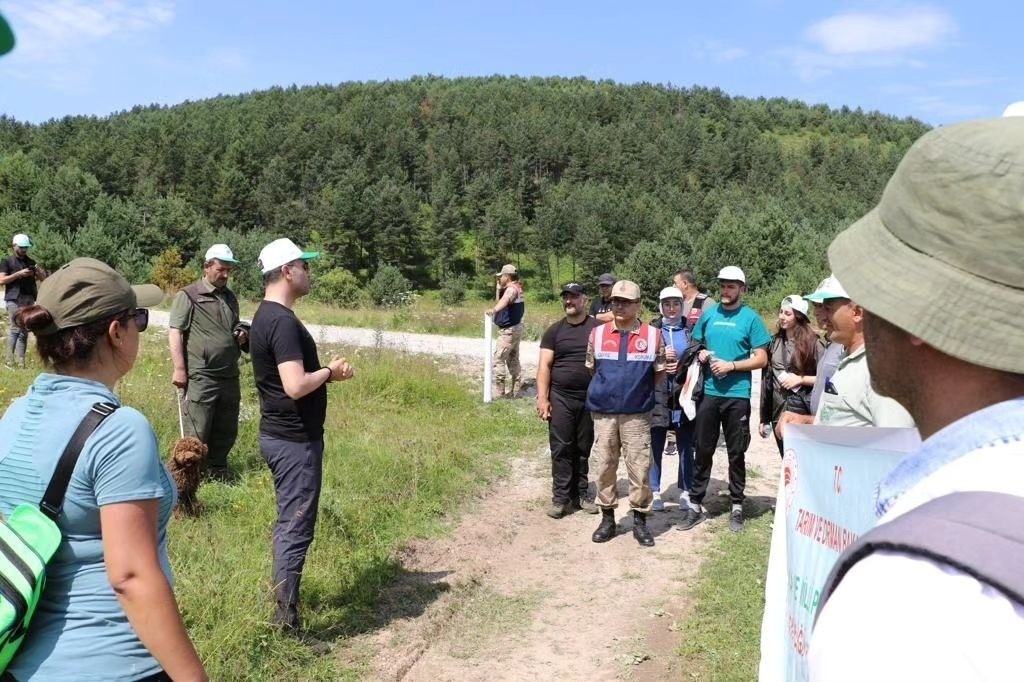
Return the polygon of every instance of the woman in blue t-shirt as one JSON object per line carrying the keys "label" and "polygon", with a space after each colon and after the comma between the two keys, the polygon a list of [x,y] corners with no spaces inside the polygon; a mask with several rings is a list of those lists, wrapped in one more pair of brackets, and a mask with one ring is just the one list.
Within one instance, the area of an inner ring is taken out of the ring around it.
{"label": "woman in blue t-shirt", "polygon": [[148,326],[148,307],[163,299],[156,286],[130,287],[124,278],[99,260],[80,258],[64,266],[42,283],[36,304],[18,311],[19,322],[37,337],[37,352],[51,372],[39,374],[26,395],[15,401],[0,421],[0,512],[7,514],[18,504],[40,500],[66,444],[93,404],[103,402],[119,406],[85,442],[71,478],[58,524],[64,539],[47,568],[47,583],[26,638],[5,674],[16,680],[203,680],[208,679],[182,622],[173,593],[166,547],[166,530],[175,499],[175,489],[160,459],[154,432],[142,413],[121,405],[112,388],[133,367],[138,351],[140,334]]}

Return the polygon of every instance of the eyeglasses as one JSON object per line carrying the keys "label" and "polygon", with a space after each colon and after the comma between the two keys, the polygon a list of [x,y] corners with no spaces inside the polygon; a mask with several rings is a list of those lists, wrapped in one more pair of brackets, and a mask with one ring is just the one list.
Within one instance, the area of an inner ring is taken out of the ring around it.
{"label": "eyeglasses", "polygon": [[140,333],[145,331],[148,327],[149,315],[149,310],[145,308],[138,308],[131,315],[134,319],[137,329]]}

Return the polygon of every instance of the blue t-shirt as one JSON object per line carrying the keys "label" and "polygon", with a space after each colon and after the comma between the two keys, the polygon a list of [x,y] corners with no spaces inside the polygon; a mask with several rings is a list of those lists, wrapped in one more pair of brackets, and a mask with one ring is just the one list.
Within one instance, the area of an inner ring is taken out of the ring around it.
{"label": "blue t-shirt", "polygon": [[[744,304],[734,310],[725,310],[720,303],[703,312],[691,335],[693,341],[703,343],[708,350],[714,352],[716,358],[727,362],[747,360],[754,349],[767,346],[771,341],[771,336],[758,314]],[[725,398],[751,398],[751,372],[731,372],[722,377],[716,377],[708,370],[704,388],[705,394]]]}
{"label": "blue t-shirt", "polygon": [[[156,437],[147,419],[136,409],[121,407],[103,422],[85,444],[72,475],[59,524],[65,538],[47,568],[47,582],[27,637],[9,669],[17,680],[77,681],[134,680],[158,673],[161,667],[138,639],[116,597],[106,574],[100,530],[100,506],[135,500],[159,499],[158,528],[159,560],[170,582],[171,572],[166,549],[166,530],[177,492],[159,456]],[[98,382],[59,375],[41,374],[23,397],[16,400],[0,421],[0,512],[7,514],[20,503],[39,501],[71,436],[94,402],[121,403],[109,389]]]}

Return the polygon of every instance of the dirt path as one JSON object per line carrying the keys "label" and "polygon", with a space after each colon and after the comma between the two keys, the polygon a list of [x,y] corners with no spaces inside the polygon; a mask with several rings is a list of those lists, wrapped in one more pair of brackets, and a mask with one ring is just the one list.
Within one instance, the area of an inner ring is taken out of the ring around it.
{"label": "dirt path", "polygon": [[[725,527],[729,505],[726,483],[726,455],[720,443],[706,505],[714,517],[689,533],[675,530],[680,517],[674,483],[675,457],[665,458],[663,489],[668,511],[652,514],[649,521],[657,546],[642,550],[632,538],[630,517],[620,518],[620,535],[600,546],[589,539],[600,517],[580,512],[556,521],[544,514],[550,499],[550,456],[545,448],[513,460],[511,475],[476,499],[467,500],[461,521],[446,538],[413,542],[400,557],[405,573],[384,595],[381,616],[389,623],[381,629],[349,640],[335,653],[348,663],[367,667],[371,679],[434,682],[446,681],[552,679],[575,680],[658,680],[682,677],[676,652],[681,640],[680,627],[690,605],[690,586],[713,528]],[[480,340],[309,325],[317,340],[350,345],[379,346],[465,359],[470,366],[483,362],[484,351]],[[773,441],[763,441],[754,433],[748,453],[747,517],[764,513],[773,502],[780,463]],[[536,365],[537,343],[522,345],[524,376],[533,377]],[[535,419],[531,399],[519,403],[524,419]],[[625,498],[628,480],[623,466],[619,472],[620,497]],[[166,326],[166,315],[153,310],[154,324]],[[628,505],[622,498],[617,516],[625,516]],[[752,424],[757,425],[755,393]]]}

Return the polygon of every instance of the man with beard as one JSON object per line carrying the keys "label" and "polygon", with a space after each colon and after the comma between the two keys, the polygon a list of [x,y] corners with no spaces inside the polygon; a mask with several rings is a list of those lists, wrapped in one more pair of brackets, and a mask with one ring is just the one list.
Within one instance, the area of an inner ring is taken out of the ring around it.
{"label": "man with beard", "polygon": [[15,234],[12,240],[13,255],[0,262],[0,284],[5,286],[5,303],[10,323],[9,342],[7,352],[7,363],[16,362],[24,368],[27,344],[28,331],[15,323],[15,316],[19,309],[35,303],[37,291],[37,282],[45,279],[47,272],[28,255],[28,249],[32,247],[32,242],[26,234]]}
{"label": "man with beard", "polygon": [[[924,441],[878,483],[874,502],[879,525],[847,549],[824,588],[807,660],[812,682],[871,679],[996,681],[1021,678],[1020,642],[1024,639],[1024,601],[1020,573],[1022,541],[1020,523],[1024,482],[1024,296],[1024,119],[1016,117],[969,122],[937,128],[924,135],[908,150],[885,189],[879,205],[834,239],[828,251],[829,262],[855,301],[863,306],[866,359],[875,390],[901,403],[913,417]],[[950,307],[950,301],[985,301],[984,314],[974,307]]]}
{"label": "man with beard", "polygon": [[599,298],[595,299],[591,305],[590,310],[590,315],[594,317],[598,322],[603,323],[608,322],[613,320],[611,297],[612,288],[617,281],[615,276],[611,273],[604,273],[598,277],[598,285],[600,294]]}
{"label": "man with beard", "polygon": [[310,291],[309,260],[317,257],[319,252],[303,252],[291,240],[282,238],[270,243],[261,250],[258,261],[265,285],[265,296],[254,316],[250,333],[250,342],[254,377],[260,400],[259,447],[273,477],[278,514],[273,533],[273,581],[276,606],[272,623],[290,631],[299,630],[299,588],[307,552],[313,538],[321,489],[328,382],[351,379],[355,371],[344,358],[335,358],[326,366],[320,365],[315,340],[293,312],[295,302]]}
{"label": "man with beard", "polygon": [[588,461],[594,437],[592,418],[585,405],[587,390],[592,377],[585,364],[589,331],[601,323],[587,314],[587,298],[583,285],[572,281],[561,288],[561,298],[566,317],[551,325],[542,336],[538,363],[536,404],[538,417],[549,422],[549,439],[552,462],[552,504],[546,513],[557,520],[579,509],[596,515],[598,508],[588,500]]}
{"label": "man with beard", "polygon": [[194,436],[209,447],[208,460],[211,477],[220,480],[228,479],[228,455],[237,437],[240,401],[239,371],[238,362],[241,350],[248,349],[247,331],[239,322],[239,306],[236,296],[226,285],[237,262],[227,244],[215,244],[206,251],[203,267],[203,277],[179,291],[170,310],[168,337],[173,368],[172,383],[179,389],[182,411],[188,416],[183,421],[185,436]]}
{"label": "man with beard", "polygon": [[708,364],[709,371],[705,381],[703,396],[698,405],[695,417],[695,462],[693,484],[686,514],[678,528],[687,531],[706,519],[701,507],[710,480],[713,457],[719,438],[720,429],[724,433],[728,455],[729,490],[732,504],[729,520],[730,529],[735,532],[742,530],[744,522],[742,509],[746,475],[745,454],[750,441],[751,387],[751,371],[766,367],[768,360],[766,348],[772,339],[759,315],[741,302],[746,289],[745,275],[739,267],[729,266],[719,271],[720,303],[701,314],[691,336],[691,343],[704,344],[698,355],[700,362]]}

